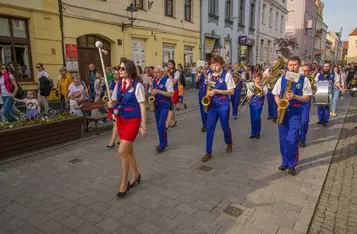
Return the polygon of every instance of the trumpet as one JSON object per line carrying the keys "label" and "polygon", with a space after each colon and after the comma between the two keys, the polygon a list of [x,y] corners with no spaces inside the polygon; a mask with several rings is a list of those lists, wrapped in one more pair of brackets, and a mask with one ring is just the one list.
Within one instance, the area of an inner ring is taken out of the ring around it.
{"label": "trumpet", "polygon": [[[206,96],[204,96],[201,100],[201,102],[204,107],[204,110],[207,114],[208,113],[208,109],[210,104],[211,104],[211,98],[208,94],[207,92]],[[211,91],[215,86],[215,82],[211,81],[210,81],[207,79],[205,79],[205,83],[207,87],[207,91]]]}

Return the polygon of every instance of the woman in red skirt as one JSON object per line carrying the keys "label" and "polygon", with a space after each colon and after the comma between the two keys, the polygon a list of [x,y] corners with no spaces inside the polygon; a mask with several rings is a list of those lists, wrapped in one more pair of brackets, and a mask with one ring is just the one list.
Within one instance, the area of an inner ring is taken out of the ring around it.
{"label": "woman in red skirt", "polygon": [[171,81],[173,85],[174,93],[173,97],[172,98],[171,106],[169,111],[166,126],[166,128],[171,127],[175,127],[177,123],[175,112],[176,105],[178,104],[178,97],[179,93],[178,88],[178,82],[180,78],[180,73],[176,68],[176,64],[174,60],[169,60],[167,64],[168,68],[167,74],[164,76],[167,76]]}
{"label": "woman in red skirt", "polygon": [[[129,189],[133,187],[137,182],[140,183],[141,177],[138,171],[134,154],[133,143],[139,130],[142,137],[146,137],[146,119],[145,96],[145,90],[143,85],[139,82],[139,78],[137,74],[135,64],[129,60],[125,60],[119,65],[120,75],[123,79],[122,82],[117,85],[113,91],[112,98],[108,105],[109,108],[113,108],[117,104],[119,104],[118,108],[119,108],[116,120],[118,132],[121,142],[119,148],[119,152],[122,164],[122,179],[118,194],[116,195],[119,197],[124,197]],[[132,171],[132,178],[129,183],[128,179],[129,166]]]}

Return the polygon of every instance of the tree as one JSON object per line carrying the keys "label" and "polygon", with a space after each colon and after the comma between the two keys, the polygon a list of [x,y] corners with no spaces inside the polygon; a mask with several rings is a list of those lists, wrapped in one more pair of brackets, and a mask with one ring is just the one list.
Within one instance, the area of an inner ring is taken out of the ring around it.
{"label": "tree", "polygon": [[274,45],[278,47],[278,48],[276,51],[276,52],[281,54],[287,58],[288,58],[292,56],[292,51],[293,51],[300,48],[298,46],[297,38],[278,38],[280,39],[275,39],[274,44]]}

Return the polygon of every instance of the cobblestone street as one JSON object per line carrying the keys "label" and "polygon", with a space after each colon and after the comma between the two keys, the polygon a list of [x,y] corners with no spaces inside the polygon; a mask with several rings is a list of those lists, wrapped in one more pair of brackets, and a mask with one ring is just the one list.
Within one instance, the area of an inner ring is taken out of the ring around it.
{"label": "cobblestone street", "polygon": [[[169,131],[169,149],[161,154],[155,154],[155,147],[158,143],[156,128],[154,123],[148,124],[148,136],[144,139],[138,137],[135,143],[136,156],[142,179],[141,184],[131,189],[126,199],[118,199],[116,195],[121,177],[120,159],[115,150],[106,150],[106,145],[110,136],[105,135],[55,149],[26,158],[0,165],[0,233],[24,233],[29,234],[40,233],[63,234],[81,233],[85,234],[104,233],[189,233],[224,233],[275,234],[306,233],[320,195],[341,131],[342,135],[324,189],[309,233],[319,233],[320,230],[332,233],[354,233],[356,229],[356,177],[353,173],[355,148],[357,130],[353,122],[357,104],[356,98],[350,110],[351,114],[344,125],[346,114],[352,100],[347,97],[339,101],[338,116],[332,119],[328,127],[317,125],[316,106],[312,107],[310,125],[307,142],[308,146],[300,151],[300,160],[296,177],[289,176],[286,172],[280,172],[277,168],[280,164],[277,126],[266,119],[266,105],[262,117],[262,134],[259,140],[248,139],[250,133],[249,110],[245,110],[231,125],[233,135],[234,149],[233,154],[226,154],[221,128],[217,125],[213,153],[213,159],[206,163],[199,161],[204,153],[206,135],[200,132],[201,124],[198,110],[193,110],[178,116],[178,125]],[[191,109],[196,102],[195,95],[190,94],[188,104]],[[204,171],[199,169],[203,165],[207,166]]]}
{"label": "cobblestone street", "polygon": [[309,229],[309,233],[357,233],[357,157],[356,145],[357,141],[356,134],[357,130],[355,129],[357,121],[356,115],[357,107],[357,100],[353,99],[340,136],[324,186],[313,218]]}

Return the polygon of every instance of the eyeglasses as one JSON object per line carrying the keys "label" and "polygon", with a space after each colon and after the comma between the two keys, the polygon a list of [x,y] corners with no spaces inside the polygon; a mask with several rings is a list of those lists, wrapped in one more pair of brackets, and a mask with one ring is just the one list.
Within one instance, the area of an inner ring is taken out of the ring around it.
{"label": "eyeglasses", "polygon": [[36,68],[42,68],[40,66],[36,66]]}
{"label": "eyeglasses", "polygon": [[6,70],[6,67],[1,67],[1,70]]}
{"label": "eyeglasses", "polygon": [[119,68],[121,71],[125,71],[127,69],[125,67],[121,67]]}

